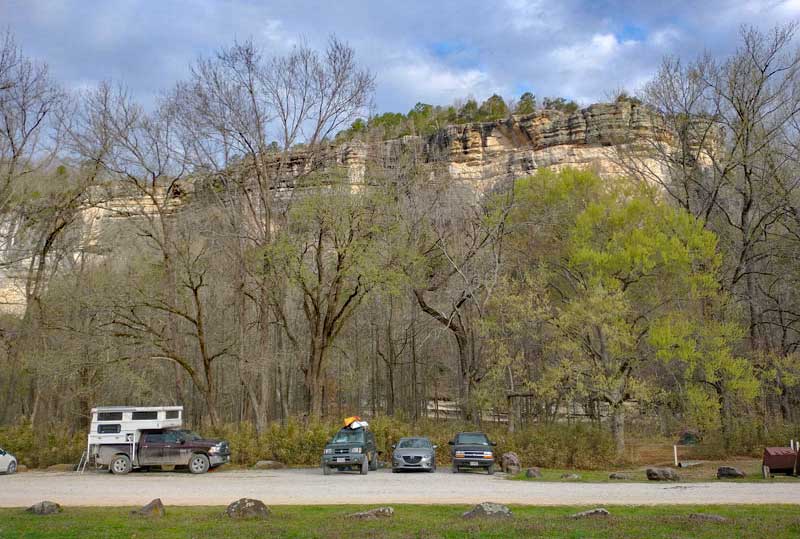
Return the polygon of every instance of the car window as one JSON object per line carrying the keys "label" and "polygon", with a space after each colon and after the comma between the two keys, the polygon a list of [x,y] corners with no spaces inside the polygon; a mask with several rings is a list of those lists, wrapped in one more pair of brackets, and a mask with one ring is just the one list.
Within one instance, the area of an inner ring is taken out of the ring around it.
{"label": "car window", "polygon": [[401,439],[397,446],[399,448],[405,448],[426,449],[431,448],[431,444],[429,440],[424,438],[409,438],[405,439]]}
{"label": "car window", "polygon": [[483,445],[489,445],[489,441],[485,434],[479,433],[460,433],[457,438],[457,444]]}
{"label": "car window", "polygon": [[149,443],[164,443],[164,434],[162,433],[149,433],[147,434],[146,435],[146,441]]}
{"label": "car window", "polygon": [[334,443],[357,443],[364,442],[364,429],[350,429],[346,428],[340,430],[334,437],[332,441]]}
{"label": "car window", "polygon": [[180,433],[176,431],[168,431],[164,433],[164,443],[176,443],[180,442],[181,438]]}
{"label": "car window", "polygon": [[6,451],[1,448],[0,449],[0,455],[3,455],[3,457],[6,453]]}

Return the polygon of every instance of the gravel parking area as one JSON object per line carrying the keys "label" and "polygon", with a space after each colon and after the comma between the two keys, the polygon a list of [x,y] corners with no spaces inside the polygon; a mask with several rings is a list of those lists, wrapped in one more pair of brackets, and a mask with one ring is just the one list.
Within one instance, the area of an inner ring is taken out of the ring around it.
{"label": "gravel parking area", "polygon": [[131,473],[125,476],[115,476],[105,472],[70,473],[32,472],[0,477],[0,507],[23,507],[44,500],[51,500],[67,506],[131,506],[143,504],[159,496],[166,505],[225,505],[241,497],[258,498],[271,505],[370,504],[396,503],[425,504],[469,504],[484,501],[529,505],[578,505],[611,504],[647,505],[660,504],[800,504],[800,483],[735,483],[719,482],[697,483],[562,483],[506,480],[502,474],[491,476],[475,473],[454,474],[443,470],[436,473],[411,473],[393,474],[388,470],[373,471],[366,476],[346,472],[324,477],[319,469],[294,469],[271,471],[222,471],[196,476],[188,473],[168,472]]}

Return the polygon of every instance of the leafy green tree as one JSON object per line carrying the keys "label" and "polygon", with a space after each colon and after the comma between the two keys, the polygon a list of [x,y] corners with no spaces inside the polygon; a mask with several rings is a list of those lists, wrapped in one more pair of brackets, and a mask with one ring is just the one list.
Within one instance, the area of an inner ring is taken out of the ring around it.
{"label": "leafy green tree", "polygon": [[548,110],[555,110],[570,114],[576,112],[579,108],[578,104],[572,100],[567,100],[562,97],[550,97],[543,100],[543,109]]}
{"label": "leafy green tree", "polygon": [[521,95],[514,112],[515,114],[524,115],[531,114],[536,112],[537,106],[536,99],[535,95],[530,92],[526,92]]}
{"label": "leafy green tree", "polygon": [[478,115],[479,119],[484,121],[489,120],[496,120],[506,118],[509,113],[508,107],[502,97],[496,94],[494,94],[482,103],[478,111]]}
{"label": "leafy green tree", "polygon": [[[518,182],[516,195],[517,207],[511,216],[516,253],[531,253],[521,258],[528,265],[541,266],[545,272],[549,300],[539,304],[552,306],[543,319],[553,331],[553,338],[543,344],[554,359],[546,378],[558,384],[567,383],[572,394],[603,402],[609,410],[610,427],[620,455],[624,450],[625,411],[629,402],[646,400],[651,390],[645,372],[656,357],[650,338],[655,327],[662,327],[665,319],[681,318],[695,330],[706,324],[701,307],[718,294],[716,238],[691,216],[660,201],[645,187],[631,185],[623,181],[603,182],[589,172],[566,171],[560,174],[545,172]],[[538,247],[547,249],[533,252],[526,243],[531,233],[540,236]],[[696,338],[706,346],[711,346],[708,336],[697,333]],[[715,345],[728,342],[724,336]]]}
{"label": "leafy green tree", "polygon": [[479,120],[479,108],[475,99],[468,99],[458,110],[458,114],[457,118],[459,123],[471,123]]}

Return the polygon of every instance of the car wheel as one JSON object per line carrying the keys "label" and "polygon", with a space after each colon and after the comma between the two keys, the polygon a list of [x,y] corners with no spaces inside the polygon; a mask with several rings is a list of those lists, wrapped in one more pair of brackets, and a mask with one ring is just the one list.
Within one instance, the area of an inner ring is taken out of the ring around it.
{"label": "car wheel", "polygon": [[360,474],[363,475],[367,475],[369,470],[369,462],[367,458],[365,457],[361,464],[360,470]]}
{"label": "car wheel", "polygon": [[17,467],[17,465],[15,461],[11,461],[8,466],[7,470],[7,474],[12,474],[16,473]]}
{"label": "car wheel", "polygon": [[489,465],[487,469],[487,473],[490,475],[494,475],[494,465]]}
{"label": "car wheel", "polygon": [[207,456],[199,453],[192,455],[189,465],[189,469],[192,474],[202,474],[207,472],[210,466],[209,460]]}
{"label": "car wheel", "polygon": [[119,475],[123,475],[129,473],[131,470],[131,463],[130,458],[126,455],[117,455],[112,461],[109,468],[112,473]]}
{"label": "car wheel", "polygon": [[323,464],[322,467],[323,475],[327,476],[331,475],[332,471],[331,467],[328,466]]}
{"label": "car wheel", "polygon": [[370,462],[369,469],[371,471],[377,471],[378,469],[378,457],[377,453],[373,453],[373,454],[372,458]]}

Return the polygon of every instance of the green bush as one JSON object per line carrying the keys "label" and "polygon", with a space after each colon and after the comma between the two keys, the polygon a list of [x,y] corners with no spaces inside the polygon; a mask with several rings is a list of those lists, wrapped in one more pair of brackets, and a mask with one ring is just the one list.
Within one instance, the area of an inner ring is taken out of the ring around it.
{"label": "green bush", "polygon": [[86,433],[71,433],[66,427],[48,426],[44,435],[36,435],[30,423],[25,422],[12,426],[0,428],[0,446],[9,451],[16,456],[20,464],[33,468],[43,468],[54,464],[69,463],[77,464],[86,446]]}

